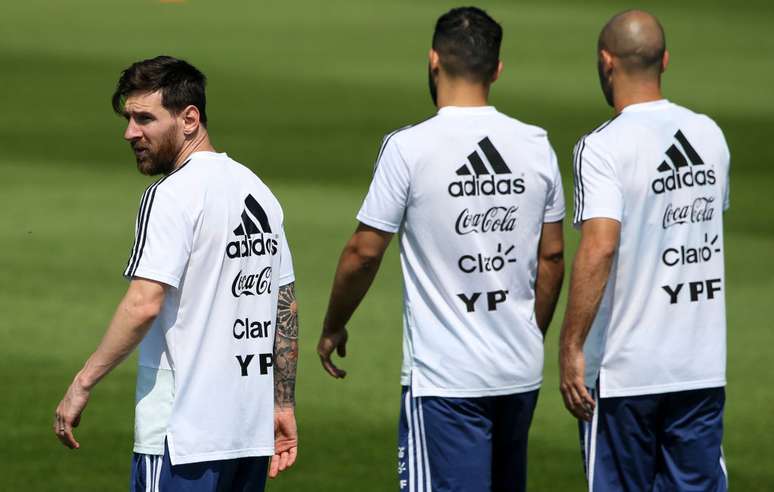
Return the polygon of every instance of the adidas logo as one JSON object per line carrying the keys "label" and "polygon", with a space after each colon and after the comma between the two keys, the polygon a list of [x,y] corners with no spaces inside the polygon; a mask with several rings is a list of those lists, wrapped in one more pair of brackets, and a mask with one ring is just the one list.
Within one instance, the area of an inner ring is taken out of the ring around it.
{"label": "adidas logo", "polygon": [[477,143],[491,167],[491,172],[477,150],[467,156],[468,162],[456,170],[456,175],[464,178],[449,183],[448,193],[454,197],[487,195],[485,196],[520,194],[525,192],[524,178],[511,179],[502,175],[511,175],[511,170],[489,138],[486,137]]}
{"label": "adidas logo", "polygon": [[653,181],[651,186],[654,193],[661,194],[667,191],[672,191],[686,187],[713,185],[717,182],[714,169],[695,168],[699,166],[705,166],[704,162],[691,144],[687,140],[682,131],[678,130],[674,136],[680,146],[674,143],[666,150],[667,159],[663,160],[657,168],[659,173],[671,173],[667,176],[660,176]]}
{"label": "adidas logo", "polygon": [[243,238],[227,243],[226,253],[229,258],[238,258],[254,256],[275,255],[278,249],[278,243],[275,236],[272,232],[266,212],[253,196],[248,194],[244,201],[245,207],[241,215],[241,223],[234,229],[233,234]]}

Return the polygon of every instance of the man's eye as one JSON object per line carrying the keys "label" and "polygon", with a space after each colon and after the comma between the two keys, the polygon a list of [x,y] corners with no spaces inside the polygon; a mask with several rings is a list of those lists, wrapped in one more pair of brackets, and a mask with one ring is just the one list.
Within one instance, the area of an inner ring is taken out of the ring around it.
{"label": "man's eye", "polygon": [[148,123],[152,121],[152,117],[145,115],[139,115],[135,117],[136,122],[139,124],[144,124]]}

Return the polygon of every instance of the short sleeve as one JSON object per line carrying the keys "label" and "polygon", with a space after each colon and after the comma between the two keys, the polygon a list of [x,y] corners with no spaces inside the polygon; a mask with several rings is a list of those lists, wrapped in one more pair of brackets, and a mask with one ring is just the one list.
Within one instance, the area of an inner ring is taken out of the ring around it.
{"label": "short sleeve", "polygon": [[295,280],[291,253],[283,225],[280,239],[281,243],[280,258],[280,262],[278,284],[280,287],[291,283]]}
{"label": "short sleeve", "polygon": [[174,197],[170,187],[161,187],[161,182],[157,182],[146,190],[143,196],[137,218],[135,239],[131,253],[124,275],[128,279],[139,277],[161,282],[177,288],[189,261],[193,240],[193,222],[179,199]]}
{"label": "short sleeve", "polygon": [[724,138],[724,142],[726,165],[726,174],[724,183],[723,196],[723,211],[729,210],[730,206],[730,152]]}
{"label": "short sleeve", "polygon": [[374,176],[367,195],[357,216],[359,222],[386,232],[395,233],[400,229],[409,195],[410,177],[408,167],[400,153],[394,139],[388,137],[383,145],[383,149],[377,159]]}
{"label": "short sleeve", "polygon": [[621,185],[618,179],[612,159],[601,147],[598,142],[585,137],[577,143],[574,152],[574,195],[575,211],[573,221],[574,227],[579,227],[583,221],[594,218],[610,218],[618,221],[622,220],[624,203]]}
{"label": "short sleeve", "polygon": [[565,204],[562,181],[557,158],[555,151],[549,144],[549,167],[552,178],[551,179],[550,187],[547,194],[543,221],[544,223],[557,222],[561,221],[565,215]]}

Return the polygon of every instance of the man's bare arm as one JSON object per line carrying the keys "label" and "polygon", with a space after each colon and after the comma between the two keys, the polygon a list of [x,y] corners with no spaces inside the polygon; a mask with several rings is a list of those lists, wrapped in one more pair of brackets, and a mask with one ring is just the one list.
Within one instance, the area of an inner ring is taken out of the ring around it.
{"label": "man's bare arm", "polygon": [[571,278],[568,304],[560,337],[560,388],[566,408],[579,419],[590,420],[594,406],[594,402],[587,390],[584,381],[585,360],[583,354],[583,346],[598,309],[605,290],[614,257],[617,251],[620,233],[620,222],[610,219],[598,218],[584,221],[581,228],[581,241],[574,261]]}
{"label": "man's bare arm", "polygon": [[537,325],[544,335],[546,334],[554,314],[556,306],[561,290],[564,274],[564,265],[563,252],[564,248],[562,222],[556,222],[543,224],[538,251],[538,264],[535,288],[535,313]]}
{"label": "man's bare arm", "polygon": [[335,349],[340,357],[346,356],[346,345],[347,337],[346,324],[372,284],[393,234],[370,227],[361,223],[345,247],[340,258],[335,276],[327,312],[317,350],[324,368],[333,377],[342,379],[347,373],[333,364],[330,357]]}
{"label": "man's bare arm", "polygon": [[87,360],[83,367],[77,374],[57,408],[54,431],[62,443],[72,449],[81,447],[72,434],[72,428],[78,426],[81,414],[87,403],[92,389],[99,381],[126,358],[142,340],[153,321],[160,311],[165,297],[165,284],[140,278],[132,280],[124,297],[119,304],[107,330],[96,350]]}
{"label": "man's bare arm", "polygon": [[274,419],[275,451],[269,467],[269,477],[274,478],[294,464],[297,456],[298,436],[294,411],[295,405],[295,392],[298,355],[298,340],[299,332],[298,309],[294,282],[280,287],[278,295],[277,316],[274,347],[274,398],[275,402]]}
{"label": "man's bare arm", "polygon": [[280,287],[278,296],[277,319],[275,334],[274,355],[274,368],[275,406],[283,408],[295,406],[295,391],[298,354],[298,340],[299,332],[298,309],[294,282]]}

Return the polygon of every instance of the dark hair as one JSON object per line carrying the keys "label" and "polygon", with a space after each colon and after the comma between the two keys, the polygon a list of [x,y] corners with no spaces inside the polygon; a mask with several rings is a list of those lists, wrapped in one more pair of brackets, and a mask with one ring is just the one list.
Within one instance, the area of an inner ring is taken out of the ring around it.
{"label": "dark hair", "polygon": [[431,47],[439,54],[440,62],[443,68],[450,76],[466,78],[476,82],[489,83],[494,75],[498,67],[500,46],[502,38],[502,27],[484,11],[475,7],[463,7],[453,9],[441,16],[436,24]]}
{"label": "dark hair", "polygon": [[136,62],[122,72],[112,98],[112,105],[115,112],[121,114],[126,98],[134,91],[150,92],[161,91],[163,107],[172,112],[178,113],[191,104],[199,110],[201,123],[205,128],[207,123],[205,90],[206,78],[203,73],[187,62],[183,60],[168,56],[157,56],[157,57]]}

